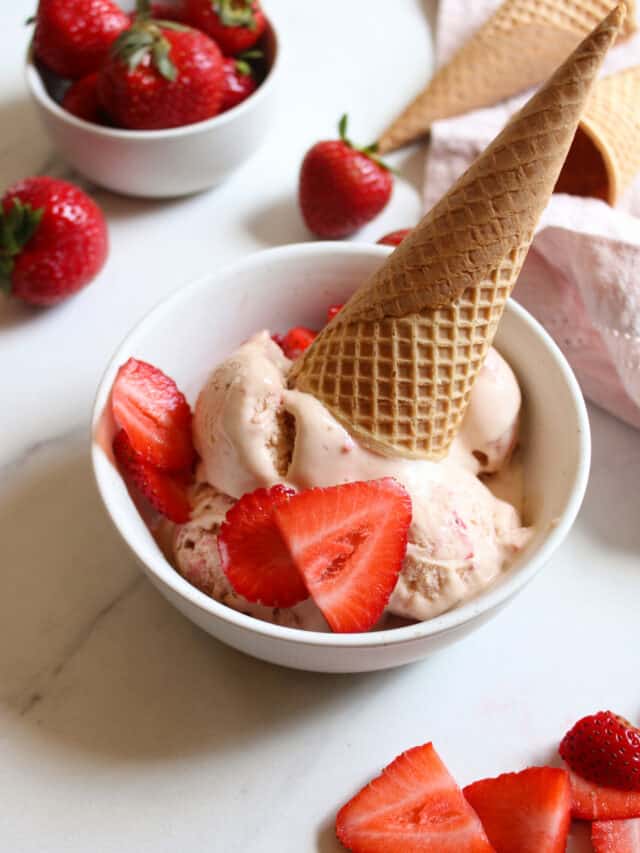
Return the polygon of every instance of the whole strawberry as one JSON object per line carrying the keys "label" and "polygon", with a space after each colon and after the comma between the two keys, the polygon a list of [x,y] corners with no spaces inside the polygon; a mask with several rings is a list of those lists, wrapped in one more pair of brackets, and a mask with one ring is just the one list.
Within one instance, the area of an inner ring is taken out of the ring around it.
{"label": "whole strawberry", "polygon": [[205,34],[175,22],[155,20],[144,14],[140,14],[130,28],[120,35],[113,46],[108,59],[101,70],[98,83],[99,98],[104,109],[118,125],[133,130],[172,128],[195,123],[215,116],[221,108],[224,89],[224,72],[223,57],[217,45]]}
{"label": "whole strawberry", "polygon": [[111,0],[40,0],[37,11],[34,39],[34,50],[36,58],[56,74],[66,78],[79,78],[98,70],[105,59],[112,44],[119,34],[129,26],[129,17]]}
{"label": "whole strawberry", "polygon": [[253,47],[265,31],[267,22],[258,0],[185,0],[186,20],[212,37],[226,55],[236,55]]}
{"label": "whole strawberry", "polygon": [[360,149],[355,147],[346,137],[347,115],[341,118],[339,125],[340,139],[319,142],[308,151],[302,163],[299,180],[299,205],[306,224],[313,233],[322,238],[340,238],[352,234],[382,211],[389,200],[393,185],[392,174],[386,166],[375,157],[375,145]]}
{"label": "whole strawberry", "polygon": [[66,110],[84,121],[101,124],[106,124],[106,118],[99,102],[97,89],[98,73],[95,72],[74,82],[66,92],[60,105]]}
{"label": "whole strawberry", "polygon": [[564,737],[559,746],[560,754],[574,772],[585,779],[596,784],[626,791],[640,791],[640,730],[630,724],[627,720],[608,711],[581,718]]}
{"label": "whole strawberry", "polygon": [[65,181],[39,176],[24,180],[12,186],[3,196],[0,220],[0,283],[5,290],[31,304],[43,306],[55,304],[88,284],[98,273],[106,261],[108,249],[108,236],[105,221],[99,207],[79,188]]}
{"label": "whole strawberry", "polygon": [[225,77],[224,90],[221,112],[226,111],[236,106],[252,94],[257,89],[257,81],[252,67],[248,59],[262,57],[261,51],[250,51],[237,58],[233,57],[224,58],[224,73]]}

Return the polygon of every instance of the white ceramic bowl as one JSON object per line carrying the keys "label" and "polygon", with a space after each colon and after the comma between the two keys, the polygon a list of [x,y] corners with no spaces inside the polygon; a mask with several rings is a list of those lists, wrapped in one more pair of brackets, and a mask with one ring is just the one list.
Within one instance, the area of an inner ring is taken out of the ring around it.
{"label": "white ceramic bowl", "polygon": [[196,192],[214,186],[230,175],[256,151],[265,139],[274,117],[280,68],[278,39],[270,23],[264,37],[266,58],[269,71],[259,88],[240,105],[211,119],[183,127],[149,131],[134,131],[105,127],[79,119],[61,107],[53,95],[59,87],[59,79],[40,72],[29,49],[26,62],[26,81],[44,125],[56,147],[73,168],[94,183],[125,195],[147,197],[173,197]]}
{"label": "white ceramic bowl", "polygon": [[97,485],[112,521],[156,588],[192,621],[231,646],[262,659],[299,669],[332,672],[355,672],[387,668],[418,659],[465,636],[496,613],[534,577],[568,533],[584,496],[590,460],[590,435],[584,401],[572,371],[553,341],[533,318],[513,301],[508,304],[495,343],[516,372],[525,398],[524,435],[528,523],[535,524],[535,537],[509,570],[478,597],[430,621],[379,632],[345,635],[305,631],[272,625],[237,612],[209,598],[187,582],[167,562],[134,505],[109,453],[113,427],[108,408],[110,389],[119,365],[131,356],[150,361],[173,377],[192,403],[211,369],[252,333],[264,327],[282,332],[293,325],[322,326],[328,305],[343,302],[364,279],[383,262],[390,249],[375,245],[322,242],[281,247],[261,252],[179,290],[144,318],[115,353],[101,382],[94,407],[92,456]]}

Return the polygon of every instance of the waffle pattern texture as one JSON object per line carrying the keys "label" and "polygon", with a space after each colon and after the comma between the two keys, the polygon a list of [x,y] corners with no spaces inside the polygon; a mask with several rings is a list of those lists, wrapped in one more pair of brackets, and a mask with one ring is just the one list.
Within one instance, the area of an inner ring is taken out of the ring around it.
{"label": "waffle pattern texture", "polygon": [[506,302],[524,261],[538,220],[552,192],[600,65],[624,18],[624,6],[619,6],[592,32],[538,93],[531,99],[371,278],[360,288],[293,367],[290,378],[295,388],[315,395],[361,444],[385,455],[438,460],[445,456],[462,420],[474,382],[492,342]]}
{"label": "waffle pattern texture", "polygon": [[[614,6],[613,0],[506,0],[495,13],[433,77],[427,86],[383,133],[378,142],[379,153],[386,153],[413,141],[426,133],[434,121],[458,115],[474,109],[485,107],[530,88],[545,79]],[[628,13],[620,32],[621,37],[628,37],[635,28],[635,0],[627,0]]]}
{"label": "waffle pattern texture", "polygon": [[614,205],[629,186],[640,168],[640,66],[635,66],[605,78],[598,82],[590,98],[581,123],[582,128],[592,141],[603,159],[608,178],[608,202]]}

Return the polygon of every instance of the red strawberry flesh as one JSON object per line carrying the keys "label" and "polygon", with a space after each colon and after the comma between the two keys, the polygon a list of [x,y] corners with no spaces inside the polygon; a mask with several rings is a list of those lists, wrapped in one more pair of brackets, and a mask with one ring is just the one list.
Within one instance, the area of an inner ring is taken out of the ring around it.
{"label": "red strawberry flesh", "polygon": [[157,368],[143,361],[131,358],[119,369],[112,391],[112,405],[114,417],[118,425],[125,430],[135,451],[151,464],[162,469],[176,471],[191,468],[195,458],[191,430],[191,410],[184,396],[178,389],[174,381]]}
{"label": "red strawberry flesh", "polygon": [[145,461],[133,448],[125,431],[121,429],[116,435],[113,442],[114,455],[124,474],[150,503],[159,512],[177,524],[187,523],[190,516],[190,505],[187,492],[187,477],[183,474],[173,474],[159,469]]}
{"label": "red strawberry flesh", "polygon": [[477,816],[465,800],[460,789],[442,762],[431,743],[408,750],[400,755],[341,809],[336,817],[336,833],[342,844],[354,853],[457,853],[492,853],[492,848]]}
{"label": "red strawberry flesh", "polygon": [[274,520],[274,514],[278,508],[289,501],[294,492],[280,484],[268,489],[259,489],[242,497],[227,513],[218,535],[218,547],[222,568],[235,591],[249,601],[275,607],[290,607],[307,598],[308,592],[304,582],[293,562]]}
{"label": "red strawberry flesh", "polygon": [[591,837],[594,853],[640,853],[640,819],[596,822],[592,825]]}
{"label": "red strawberry flesh", "polygon": [[573,818],[587,820],[602,820],[623,819],[640,817],[640,793],[634,792],[621,791],[604,786],[599,786],[584,779],[570,771],[570,777],[572,804],[571,810]]}
{"label": "red strawberry flesh", "polygon": [[508,773],[495,778],[478,781],[464,789],[464,796],[479,816],[490,842],[498,853],[564,853],[566,846],[570,823],[570,786],[567,772],[561,769],[545,767],[533,767],[518,773]]}
{"label": "red strawberry flesh", "polygon": [[410,227],[405,229],[400,229],[389,233],[385,235],[377,241],[378,244],[383,245],[398,246],[412,230]]}
{"label": "red strawberry flesh", "polygon": [[343,304],[336,304],[330,306],[327,311],[327,322],[329,322],[341,311],[344,306]]}
{"label": "red strawberry flesh", "polygon": [[402,486],[390,477],[378,480],[351,483],[327,488],[310,489],[297,495],[276,509],[275,518],[286,545],[314,600],[335,632],[368,631],[380,618],[397,581],[406,550],[408,530],[412,515],[411,500]]}
{"label": "red strawberry flesh", "polygon": [[276,341],[281,347],[284,353],[289,359],[294,360],[298,358],[313,342],[318,333],[305,327],[295,327],[291,329],[282,337],[278,336]]}

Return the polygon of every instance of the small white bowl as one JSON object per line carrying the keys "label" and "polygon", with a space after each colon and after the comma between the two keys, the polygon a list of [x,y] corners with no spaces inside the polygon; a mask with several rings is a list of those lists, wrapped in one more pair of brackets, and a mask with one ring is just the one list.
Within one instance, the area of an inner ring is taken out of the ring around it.
{"label": "small white bowl", "polygon": [[210,370],[253,332],[266,327],[281,332],[294,325],[322,326],[328,305],[342,302],[382,263],[390,248],[374,245],[321,242],[281,247],[261,252],[179,290],[143,319],[114,354],[101,382],[94,407],[92,456],[97,485],[112,521],[156,588],[191,620],[222,641],[253,656],[290,667],[322,672],[359,672],[396,666],[422,657],[463,637],[495,614],[535,576],[568,533],[581,504],[587,482],[590,458],[590,435],[585,405],[574,375],[558,348],[538,323],[522,308],[510,300],[495,342],[517,374],[525,397],[524,448],[528,524],[535,524],[535,536],[510,569],[476,598],[430,621],[378,632],[345,635],[305,631],[272,625],[237,612],[208,597],[187,582],[170,566],[136,509],[110,455],[113,426],[109,411],[110,390],[118,368],[130,355],[153,363],[173,377],[192,403]]}
{"label": "small white bowl", "polygon": [[107,127],[85,121],[64,110],[51,93],[59,87],[59,78],[41,73],[29,48],[26,61],[26,81],[41,118],[54,144],[72,167],[95,184],[125,195],[153,198],[174,197],[200,191],[220,183],[248,159],[264,141],[274,118],[280,69],[280,47],[273,27],[269,24],[264,39],[268,72],[258,89],[240,105],[210,119],[186,126],[161,130],[135,131]]}

